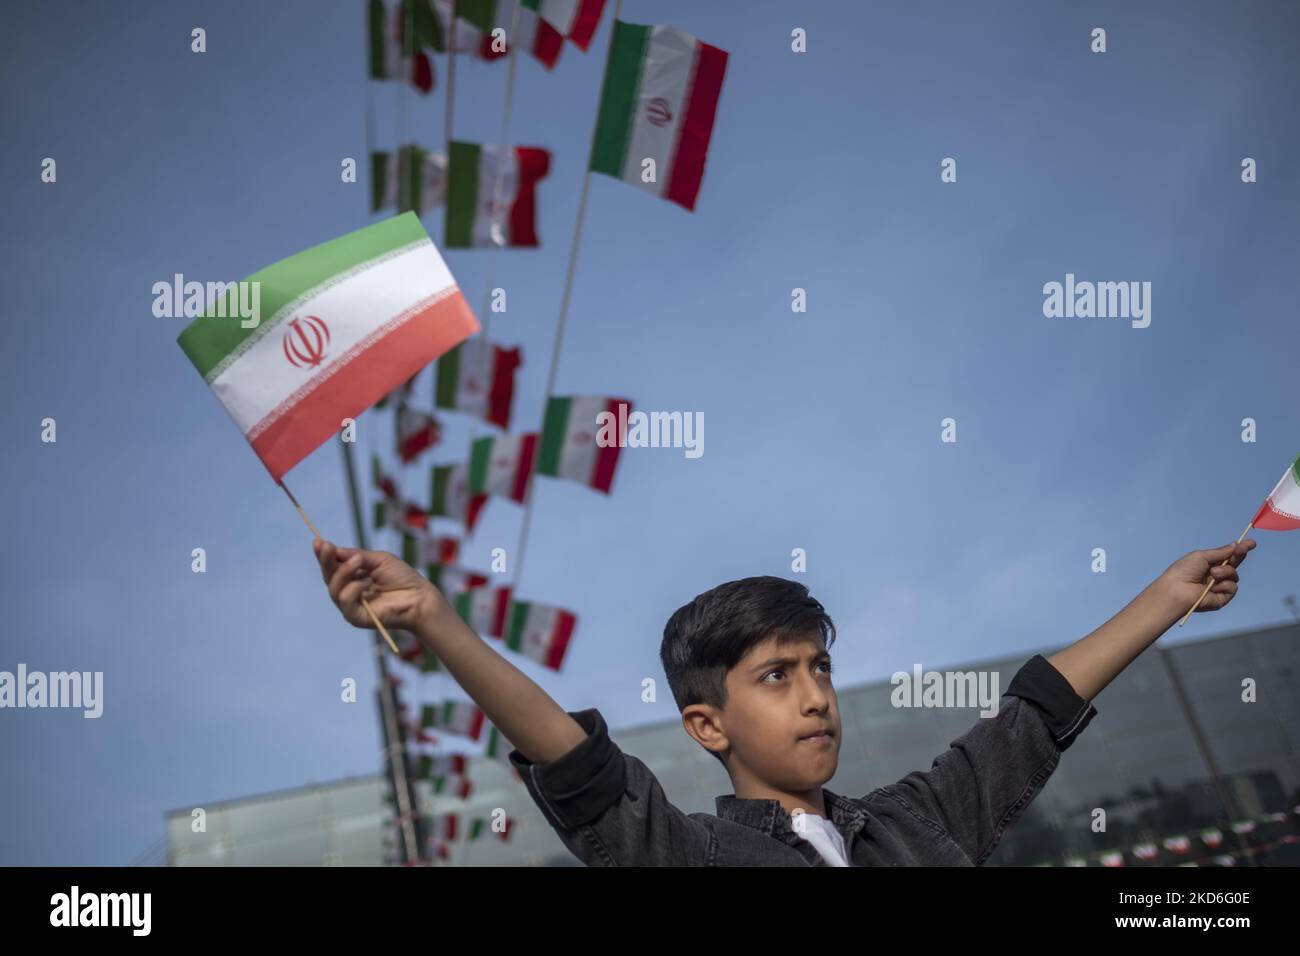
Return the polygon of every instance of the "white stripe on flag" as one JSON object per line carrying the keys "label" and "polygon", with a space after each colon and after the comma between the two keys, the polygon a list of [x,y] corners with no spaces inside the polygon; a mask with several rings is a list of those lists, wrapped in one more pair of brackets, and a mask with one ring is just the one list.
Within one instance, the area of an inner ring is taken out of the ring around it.
{"label": "white stripe on flag", "polygon": [[[357,266],[330,279],[296,299],[270,319],[263,317],[257,340],[211,382],[211,387],[246,434],[306,382],[330,374],[330,365],[381,327],[377,317],[394,318],[412,307],[411,290],[457,289],[452,275],[430,240],[423,239]],[[331,363],[321,367],[297,368],[288,361],[283,350],[284,337],[289,331],[288,320],[295,316],[319,316],[329,329],[330,340],[327,353]]]}
{"label": "white stripe on flag", "polygon": [[[658,196],[663,194],[669,181],[679,133],[684,114],[689,83],[693,75],[696,44],[694,38],[671,26],[660,24],[652,27],[645,54],[639,88],[633,103],[634,114],[623,174],[624,179]],[[651,102],[658,99],[665,100],[672,119],[662,126],[651,123],[648,117]],[[656,182],[648,183],[642,181],[642,161],[647,158],[654,158]]]}

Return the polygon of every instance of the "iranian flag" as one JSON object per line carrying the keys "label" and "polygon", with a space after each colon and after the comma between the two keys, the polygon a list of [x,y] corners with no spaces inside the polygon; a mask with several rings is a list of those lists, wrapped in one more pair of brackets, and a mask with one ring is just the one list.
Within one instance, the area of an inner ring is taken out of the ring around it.
{"label": "iranian flag", "polygon": [[[483,59],[495,59],[508,56],[511,44],[538,59],[548,70],[553,69],[563,48],[563,35],[526,3],[519,9],[519,0],[458,0],[455,4],[458,20],[455,26],[455,47],[458,52],[472,52]],[[495,44],[492,34],[497,28],[502,31],[503,43]],[[438,7],[445,15],[451,5],[440,0]]]}
{"label": "iranian flag", "polygon": [[512,602],[508,611],[504,637],[507,647],[524,655],[550,669],[559,670],[575,629],[576,617],[572,612],[553,606],[531,602]]}
{"label": "iranian flag", "polygon": [[469,482],[469,465],[463,464],[436,466],[432,469],[432,493],[430,513],[436,516],[452,518],[464,522],[469,530],[473,530],[483,506],[487,500],[487,494],[471,494]]}
{"label": "iranian flag", "polygon": [[[631,406],[627,399],[585,396],[558,396],[549,398],[545,414],[536,469],[538,474],[573,480],[608,494],[620,452],[621,430],[617,430],[610,444],[603,445],[596,442],[600,427],[597,417],[606,411],[614,416],[614,421],[624,421]],[[623,419],[619,418],[619,405],[626,406]]]}
{"label": "iranian flag", "polygon": [[[489,818],[478,817],[471,822],[467,837],[467,841],[474,841],[484,834],[493,832]],[[503,828],[495,833],[501,840],[507,841],[513,825],[513,820],[507,817],[504,821]]]}
{"label": "iranian flag", "polygon": [[458,595],[473,589],[486,587],[488,580],[486,575],[457,566],[444,564],[433,564],[426,567],[426,575],[438,590],[445,595]]}
{"label": "iranian flag", "polygon": [[397,455],[404,464],[410,464],[423,452],[437,444],[440,439],[440,424],[432,415],[412,409],[404,402],[399,405],[395,418]]}
{"label": "iranian flag", "polygon": [[434,818],[433,835],[434,839],[445,841],[455,840],[458,832],[458,818],[456,814],[441,814]]}
{"label": "iranian flag", "polygon": [[508,429],[515,384],[515,373],[523,361],[518,347],[507,349],[491,343],[480,336],[466,340],[438,359],[435,406],[473,414],[504,429]]}
{"label": "iranian flag", "polygon": [[498,144],[479,144],[454,141],[450,143],[444,241],[447,248],[463,248],[489,246],[535,247],[539,244],[536,228],[536,184],[549,172],[550,154],[548,150],[533,147],[509,146],[504,149]]}
{"label": "iranian flag", "polygon": [[405,533],[412,529],[425,529],[428,525],[428,514],[416,505],[391,499],[381,499],[374,504],[374,526],[376,530],[390,528]]}
{"label": "iranian flag", "polygon": [[403,37],[408,16],[404,3],[389,5],[380,0],[369,0],[369,74],[372,79],[404,79],[426,95],[433,89],[433,72],[431,62],[424,48],[438,49],[437,40],[431,31],[440,27],[436,20],[423,15],[415,16],[422,4],[416,3],[411,17],[414,27],[411,33],[413,42],[404,44]]}
{"label": "iranian flag", "polygon": [[301,460],[389,392],[480,328],[472,311],[416,215],[408,212],[326,242],[257,272],[244,281],[260,283],[261,319],[247,329],[229,300],[238,300],[240,291],[232,286],[221,301],[179,333],[178,342],[277,482]]}
{"label": "iranian flag", "polygon": [[449,774],[443,774],[432,777],[432,789],[434,794],[443,795],[454,795],[459,798],[464,799],[470,795],[473,789],[472,784],[469,778],[461,775]]}
{"label": "iranian flag", "polygon": [[386,208],[393,208],[400,212],[413,211],[422,217],[432,209],[445,203],[446,169],[446,158],[443,154],[431,152],[413,144],[408,144],[393,152],[376,151],[371,153],[372,189],[371,213]]}
{"label": "iranian flag", "polygon": [[481,587],[456,594],[451,602],[459,615],[469,627],[481,636],[502,637],[510,599],[511,589],[508,585],[494,588]]}
{"label": "iranian flag", "polygon": [[563,36],[584,51],[588,50],[603,11],[605,0],[522,0],[524,8],[531,10]]}
{"label": "iranian flag", "polygon": [[1300,456],[1297,456],[1254,517],[1252,524],[1256,529],[1271,530],[1291,530],[1300,529]]}
{"label": "iranian flag", "polygon": [[485,436],[473,441],[469,469],[470,492],[508,498],[523,503],[536,456],[537,436],[534,432],[521,435]]}
{"label": "iranian flag", "polygon": [[378,455],[372,453],[371,460],[371,470],[372,484],[380,491],[384,498],[395,501],[400,500],[401,496],[396,483],[392,476],[385,471]]}
{"label": "iranian flag", "polygon": [[[615,20],[611,51],[600,102],[590,170],[611,175],[693,211],[701,182],[728,54],[670,25],[635,25]],[[654,182],[642,181],[646,159],[654,160]]]}
{"label": "iranian flag", "polygon": [[501,733],[495,725],[489,725],[488,741],[485,750],[485,756],[493,760],[503,763],[509,766],[508,755],[515,748]]}
{"label": "iranian flag", "polygon": [[413,567],[424,565],[446,565],[455,563],[459,554],[459,539],[449,535],[438,536],[427,534],[415,534],[404,531],[402,545],[402,560]]}
{"label": "iranian flag", "polygon": [[485,719],[485,714],[476,704],[469,702],[448,700],[439,705],[427,704],[422,707],[421,727],[436,727],[477,740],[481,734]]}

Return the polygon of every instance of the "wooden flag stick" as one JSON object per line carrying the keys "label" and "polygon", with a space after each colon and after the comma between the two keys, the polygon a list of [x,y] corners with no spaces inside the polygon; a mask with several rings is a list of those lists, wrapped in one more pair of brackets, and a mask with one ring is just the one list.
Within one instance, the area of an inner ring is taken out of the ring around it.
{"label": "wooden flag stick", "polygon": [[[394,654],[400,654],[399,648],[385,627],[366,600],[362,598],[361,603],[370,616],[375,626],[387,642]],[[293,505],[313,534],[314,538],[318,539],[322,537],[311,520],[301,507],[292,493],[282,481],[278,482],[283,489]]]}
{"label": "wooden flag stick", "polygon": [[[1200,604],[1215,582],[1211,574],[1211,579],[1206,585],[1197,600],[1177,624],[1181,627]],[[1253,526],[1253,517],[1234,544],[1242,541]],[[1219,566],[1227,565],[1232,557],[1231,553]]]}

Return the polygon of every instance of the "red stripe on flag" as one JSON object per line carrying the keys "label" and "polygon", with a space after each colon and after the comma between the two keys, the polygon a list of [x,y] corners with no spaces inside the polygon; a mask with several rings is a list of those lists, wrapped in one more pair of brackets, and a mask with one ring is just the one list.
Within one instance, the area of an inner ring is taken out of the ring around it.
{"label": "red stripe on flag", "polygon": [[487,420],[498,425],[503,429],[508,429],[514,386],[514,374],[521,362],[521,355],[518,347],[507,350],[494,346],[494,357],[487,415]]}
{"label": "red stripe on flag", "polygon": [[293,467],[341,429],[343,418],[356,418],[381,397],[467,337],[481,330],[461,291],[454,285],[451,291],[348,360],[339,368],[296,401],[292,397],[270,414],[279,416],[251,442],[252,447],[277,482]]}
{"label": "red stripe on flag", "polygon": [[556,629],[546,655],[545,666],[552,669],[559,670],[576,625],[576,616],[571,612],[562,610],[557,612]]}
{"label": "red stripe on flag", "polygon": [[536,182],[549,173],[549,152],[544,149],[529,147],[516,147],[519,179],[516,198],[510,209],[510,246],[538,246],[536,228]]}
{"label": "red stripe on flag", "polygon": [[534,56],[541,60],[547,69],[553,69],[562,51],[564,37],[552,26],[548,22],[537,16],[535,33],[532,52]]}
{"label": "red stripe on flag", "polygon": [[468,736],[475,740],[479,739],[485,720],[485,715],[481,708],[475,706],[469,726],[469,731]]}
{"label": "red stripe on flag", "polygon": [[[591,477],[591,486],[596,490],[609,493],[618,459],[621,449],[620,445],[624,438],[616,423],[615,434],[615,443],[611,446],[602,447],[598,442],[596,446],[596,454]],[[613,414],[617,423],[619,419],[619,404],[627,405],[627,414],[631,413],[631,403],[624,399],[613,398],[608,400],[606,410]]]}
{"label": "red stripe on flag", "polygon": [[518,461],[514,484],[511,490],[511,499],[520,503],[524,502],[528,484],[533,473],[538,435],[534,433],[529,433],[521,436]]}
{"label": "red stripe on flag", "polygon": [[468,530],[473,531],[482,510],[488,499],[488,495],[484,493],[472,496],[468,504],[466,519],[466,523]]}
{"label": "red stripe on flag", "polygon": [[414,59],[413,71],[411,82],[424,94],[431,92],[434,82],[431,62],[423,51],[419,51]]}
{"label": "red stripe on flag", "polygon": [[405,509],[404,516],[404,521],[407,525],[421,529],[427,529],[429,522],[428,514],[418,506],[412,504],[408,504]]}
{"label": "red stripe on flag", "polygon": [[728,55],[725,51],[706,43],[701,43],[687,106],[679,135],[671,178],[664,197],[689,209],[693,210],[702,179],[706,157]]}
{"label": "red stripe on flag", "polygon": [[399,457],[403,463],[409,464],[423,452],[437,444],[440,439],[440,431],[438,423],[435,419],[430,418],[418,431],[406,436],[399,449]]}
{"label": "red stripe on flag", "polygon": [[496,603],[494,610],[490,635],[496,637],[503,637],[505,632],[505,623],[510,604],[511,594],[512,589],[507,585],[497,589],[495,597]]}
{"label": "red stripe on flag", "polygon": [[569,39],[582,50],[587,51],[597,29],[603,10],[605,0],[581,0],[578,11],[570,28]]}

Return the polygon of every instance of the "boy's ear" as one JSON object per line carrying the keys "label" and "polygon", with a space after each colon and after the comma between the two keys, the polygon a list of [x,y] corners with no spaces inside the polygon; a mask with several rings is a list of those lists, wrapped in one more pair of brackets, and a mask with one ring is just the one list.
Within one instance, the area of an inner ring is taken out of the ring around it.
{"label": "boy's ear", "polygon": [[727,750],[729,743],[721,724],[719,711],[710,705],[704,704],[694,704],[687,707],[682,713],[683,726],[686,733],[707,750],[715,752]]}

